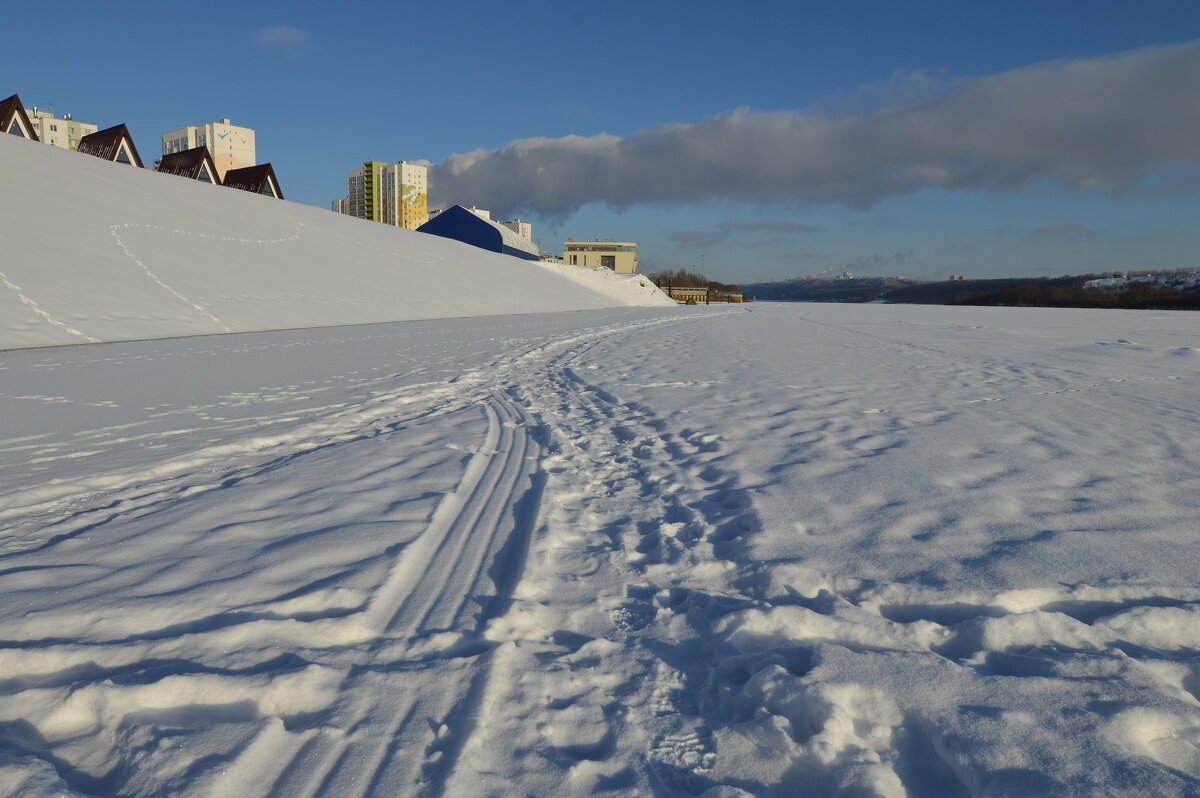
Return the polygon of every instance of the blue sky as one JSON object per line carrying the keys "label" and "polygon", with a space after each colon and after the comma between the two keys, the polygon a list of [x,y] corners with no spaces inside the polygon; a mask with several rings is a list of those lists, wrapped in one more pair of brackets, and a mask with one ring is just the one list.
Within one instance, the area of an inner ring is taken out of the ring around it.
{"label": "blue sky", "polygon": [[[273,162],[289,199],[324,207],[345,192],[345,171],[368,159],[431,161],[434,198],[477,204],[531,221],[544,249],[558,251],[565,237],[631,239],[640,243],[644,268],[701,266],[711,277],[736,282],[851,270],[861,274],[1005,276],[1200,266],[1197,145],[1171,139],[1172,129],[1197,130],[1196,41],[1200,36],[1200,3],[1190,0],[1135,2],[797,2],[423,3],[250,2],[219,14],[146,2],[116,2],[104,7],[70,1],[58,4],[5,4],[5,80],[0,92],[105,126],[125,121],[147,160],[155,156],[162,131],[225,117],[256,130],[259,161]],[[757,160],[750,178],[738,170]]]}

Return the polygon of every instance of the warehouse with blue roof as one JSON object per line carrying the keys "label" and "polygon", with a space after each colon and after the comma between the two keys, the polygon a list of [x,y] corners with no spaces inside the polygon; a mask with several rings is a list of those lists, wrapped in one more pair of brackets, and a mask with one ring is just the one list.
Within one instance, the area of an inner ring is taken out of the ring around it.
{"label": "warehouse with blue roof", "polygon": [[460,205],[455,205],[438,214],[419,227],[416,231],[460,241],[486,250],[529,260],[541,260],[540,249],[531,241],[519,235],[508,228],[478,215]]}

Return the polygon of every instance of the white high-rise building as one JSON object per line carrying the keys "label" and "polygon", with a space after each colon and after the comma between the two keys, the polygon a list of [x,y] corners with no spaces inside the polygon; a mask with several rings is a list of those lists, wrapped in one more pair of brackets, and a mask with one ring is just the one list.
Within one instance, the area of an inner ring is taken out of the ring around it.
{"label": "white high-rise building", "polygon": [[524,238],[532,241],[532,228],[530,223],[524,222],[518,219],[513,219],[515,220],[499,222],[502,226],[506,227]]}
{"label": "white high-rise building", "polygon": [[228,170],[256,165],[255,134],[253,129],[231,125],[230,119],[222,119],[217,122],[175,129],[162,134],[162,154],[165,155],[206,145],[222,178]]}
{"label": "white high-rise building", "polygon": [[408,229],[415,230],[428,220],[428,185],[427,170],[425,166],[403,161],[388,165],[381,170],[381,191],[383,222]]}
{"label": "white high-rise building", "polygon": [[71,114],[66,114],[61,118],[57,117],[50,111],[34,106],[26,110],[32,125],[40,141],[61,148],[76,150],[80,139],[85,136],[98,131],[98,125],[73,119]]}

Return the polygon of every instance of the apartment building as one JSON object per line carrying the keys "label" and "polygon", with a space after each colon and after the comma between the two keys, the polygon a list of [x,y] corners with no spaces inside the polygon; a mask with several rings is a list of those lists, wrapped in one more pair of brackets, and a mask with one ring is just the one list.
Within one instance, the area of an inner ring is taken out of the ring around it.
{"label": "apartment building", "polygon": [[426,166],[403,161],[385,167],[381,172],[381,193],[383,222],[411,230],[415,230],[429,220],[428,205],[428,179]]}
{"label": "apartment building", "polygon": [[255,133],[253,129],[232,125],[230,119],[222,119],[216,122],[195,126],[182,127],[162,134],[162,155],[166,155],[206,145],[223,180],[227,171],[256,165]]}
{"label": "apartment building", "polygon": [[334,201],[333,208],[345,214],[368,220],[414,230],[429,220],[427,167],[404,160],[393,164],[376,161],[368,161],[360,168],[347,171],[347,196],[344,201]]}
{"label": "apartment building", "polygon": [[499,222],[499,223],[524,238],[532,241],[532,227],[530,223],[524,222],[518,219],[508,221]]}
{"label": "apartment building", "polygon": [[60,119],[52,111],[34,106],[26,109],[32,127],[40,141],[64,149],[77,150],[80,139],[99,130],[98,125],[74,119],[71,114],[64,114]]}

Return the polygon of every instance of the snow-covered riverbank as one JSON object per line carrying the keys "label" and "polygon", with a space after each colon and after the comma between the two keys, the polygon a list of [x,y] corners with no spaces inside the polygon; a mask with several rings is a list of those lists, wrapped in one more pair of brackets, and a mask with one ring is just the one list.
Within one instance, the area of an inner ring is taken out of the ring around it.
{"label": "snow-covered riverbank", "polygon": [[1186,313],[885,306],[759,305],[724,308],[621,309],[247,334],[0,353],[0,590],[0,795],[61,795],[730,795],[1194,795],[1200,786],[1200,583],[1194,571],[1200,488],[1197,405],[1200,317]]}

